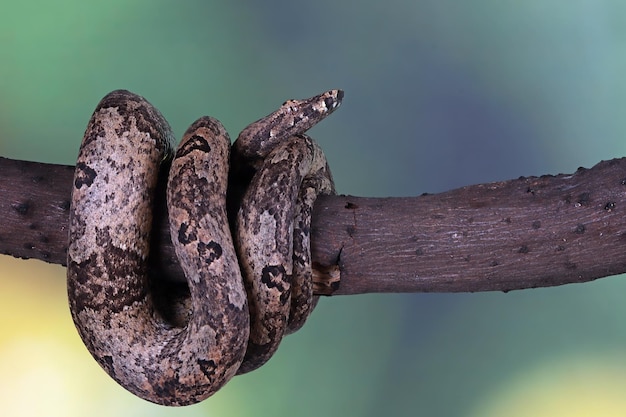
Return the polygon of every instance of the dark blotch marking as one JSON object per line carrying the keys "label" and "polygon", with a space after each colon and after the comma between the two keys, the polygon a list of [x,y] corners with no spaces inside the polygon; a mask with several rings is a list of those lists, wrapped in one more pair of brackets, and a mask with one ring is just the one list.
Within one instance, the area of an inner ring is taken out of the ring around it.
{"label": "dark blotch marking", "polygon": [[71,203],[70,204],[70,200],[64,200],[64,201],[60,203],[58,207],[65,211],[69,211]]}
{"label": "dark blotch marking", "polygon": [[197,240],[197,237],[195,233],[191,232],[189,232],[189,225],[186,223],[182,223],[179,229],[178,234],[178,240],[181,244],[186,245],[192,242],[193,241]]}
{"label": "dark blotch marking", "polygon": [[175,398],[177,398],[179,394],[180,388],[180,384],[177,378],[168,378],[166,379],[159,382],[161,383],[152,385],[152,388],[156,397],[163,399],[167,398],[169,402],[164,402],[160,404],[164,405],[184,405],[187,403],[175,401]]}
{"label": "dark blotch marking", "polygon": [[211,241],[207,244],[200,242],[198,244],[198,253],[204,258],[206,263],[210,264],[221,257],[223,252],[222,248],[216,241]]}
{"label": "dark blotch marking", "polygon": [[352,237],[355,235],[356,231],[356,227],[352,225],[350,225],[346,227],[346,231],[349,236]]}
{"label": "dark blotch marking", "polygon": [[213,381],[215,377],[215,371],[217,367],[216,363],[212,360],[198,359],[197,362],[203,374],[206,376],[208,380]]}
{"label": "dark blotch marking", "polygon": [[200,150],[201,152],[208,153],[212,150],[207,140],[202,136],[198,135],[194,135],[186,141],[184,145],[179,148],[176,152],[176,158],[182,157],[196,150]]}
{"label": "dark blotch marking", "polygon": [[614,202],[607,202],[605,206],[604,205],[604,210],[608,211],[609,212],[613,210],[616,206],[616,203]]}
{"label": "dark blotch marking", "polygon": [[261,282],[269,288],[277,288],[280,292],[285,290],[286,271],[282,265],[266,265],[262,270]]}
{"label": "dark blotch marking", "polygon": [[532,222],[532,227],[533,229],[537,229],[541,228],[541,221],[537,220]]}
{"label": "dark blotch marking", "polygon": [[535,190],[531,187],[528,187],[526,191],[526,193],[532,194],[533,195],[535,194]]}
{"label": "dark blotch marking", "polygon": [[111,227],[107,226],[103,228],[95,228],[95,235],[96,233],[95,240],[97,245],[103,248],[110,246],[111,239],[111,235],[110,233]]}
{"label": "dark blotch marking", "polygon": [[358,205],[355,204],[350,202],[347,202],[345,206],[346,209],[350,209],[353,210],[358,208]]}
{"label": "dark blotch marking", "polygon": [[574,229],[574,233],[579,234],[584,234],[586,230],[586,228],[584,224],[578,224],[575,230]]}
{"label": "dark blotch marking", "polygon": [[82,162],[79,162],[76,166],[74,185],[76,189],[80,189],[84,184],[88,187],[92,185],[97,175],[96,171]]}
{"label": "dark blotch marking", "polygon": [[20,215],[27,215],[31,207],[31,202],[29,201],[23,201],[25,202],[16,203],[11,205],[12,208]]}
{"label": "dark blotch marking", "polygon": [[114,363],[112,356],[108,355],[107,355],[100,357],[99,363],[110,375],[113,370],[113,361]]}
{"label": "dark blotch marking", "polygon": [[489,265],[492,267],[498,266],[499,264],[500,263],[495,260],[492,260]]}
{"label": "dark blotch marking", "polygon": [[33,243],[28,242],[23,244],[23,248],[29,250],[33,250],[35,249],[35,245],[31,244]]}
{"label": "dark blotch marking", "polygon": [[517,252],[523,254],[525,254],[529,252],[529,247],[526,245],[522,245],[518,250]]}
{"label": "dark blotch marking", "polygon": [[565,246],[561,245],[559,245],[556,247],[556,251],[563,251],[565,250]]}
{"label": "dark blotch marking", "polygon": [[416,256],[420,256],[424,254],[424,252],[422,248],[419,248],[415,250],[415,254]]}
{"label": "dark blotch marking", "polygon": [[[118,313],[137,302],[145,300],[149,289],[147,284],[142,277],[146,277],[148,273],[148,265],[140,255],[132,251],[119,248],[110,245],[106,248],[106,252],[101,260],[94,254],[79,264],[70,260],[68,267],[67,286],[70,308],[77,314],[86,309]],[[104,276],[109,276],[108,280],[103,279]],[[93,277],[100,277],[94,280]]]}
{"label": "dark blotch marking", "polygon": [[505,217],[507,218],[503,219],[503,222],[507,224],[513,223],[512,222],[512,221],[510,217]]}

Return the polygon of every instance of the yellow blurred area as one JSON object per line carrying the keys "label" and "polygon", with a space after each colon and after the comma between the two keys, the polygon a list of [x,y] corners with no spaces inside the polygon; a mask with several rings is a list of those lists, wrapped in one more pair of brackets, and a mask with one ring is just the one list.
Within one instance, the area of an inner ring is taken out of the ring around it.
{"label": "yellow blurred area", "polygon": [[557,416],[580,417],[616,417],[626,415],[626,354],[622,352],[607,352],[599,351],[594,354],[578,355],[556,358],[542,362],[504,382],[495,392],[490,392],[481,406],[469,416],[473,417],[553,417]]}
{"label": "yellow blurred area", "polygon": [[[0,416],[82,416],[141,415],[159,416],[174,415],[207,415],[207,403],[182,409],[157,406],[135,397],[120,387],[101,370],[83,345],[75,329],[68,309],[65,285],[65,268],[32,260],[20,260],[5,256],[0,256],[0,360]],[[218,402],[212,401],[210,406],[219,406]]]}

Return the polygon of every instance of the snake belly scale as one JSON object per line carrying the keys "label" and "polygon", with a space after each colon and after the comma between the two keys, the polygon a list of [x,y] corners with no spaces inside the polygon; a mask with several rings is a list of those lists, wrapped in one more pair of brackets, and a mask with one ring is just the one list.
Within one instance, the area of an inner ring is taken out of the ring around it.
{"label": "snake belly scale", "polygon": [[[309,240],[310,214],[316,195],[334,193],[331,175],[321,150],[304,132],[333,111],[339,104],[343,93],[336,89],[307,100],[289,100],[275,112],[243,129],[233,149],[233,160],[252,168],[251,182],[245,185],[236,220],[230,219],[235,231],[233,243],[226,207],[231,147],[229,136],[218,120],[203,116],[190,126],[174,153],[172,146],[173,133],[164,117],[146,99],[122,89],[104,96],[94,112],[83,137],[75,170],[70,213],[67,280],[70,309],[79,334],[93,357],[114,380],[141,398],[163,405],[190,405],[211,396],[235,375],[257,368],[271,357],[284,334],[301,327],[315,305],[312,295]],[[183,304],[184,320],[166,320],[156,305],[148,270],[153,205],[160,170],[168,168],[167,204],[172,242],[189,286],[188,298]]]}

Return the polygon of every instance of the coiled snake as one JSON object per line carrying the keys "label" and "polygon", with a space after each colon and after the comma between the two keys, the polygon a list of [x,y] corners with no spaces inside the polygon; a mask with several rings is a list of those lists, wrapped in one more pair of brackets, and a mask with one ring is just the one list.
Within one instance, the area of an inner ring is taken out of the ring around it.
{"label": "coiled snake", "polygon": [[[71,200],[67,273],[68,297],[73,321],[88,350],[105,371],[126,389],[147,400],[164,405],[190,405],[209,397],[237,373],[249,372],[265,363],[274,353],[284,333],[299,329],[314,307],[309,239],[311,210],[317,195],[334,193],[332,178],[320,147],[303,133],[336,109],[344,94],[336,89],[305,100],[286,101],[277,111],[243,129],[234,145],[231,159],[230,138],[219,120],[202,116],[187,130],[175,153],[171,149],[173,134],[163,115],[142,97],[121,89],[105,96],[97,106],[85,131],[76,166]],[[188,282],[189,297],[179,305],[181,320],[167,320],[160,312],[151,289],[148,264],[153,208],[160,169],[172,161],[167,184],[167,205],[172,242]],[[231,174],[250,179],[236,189],[228,184],[229,163],[232,158]],[[227,197],[236,214],[232,219],[233,238],[227,213]]]}

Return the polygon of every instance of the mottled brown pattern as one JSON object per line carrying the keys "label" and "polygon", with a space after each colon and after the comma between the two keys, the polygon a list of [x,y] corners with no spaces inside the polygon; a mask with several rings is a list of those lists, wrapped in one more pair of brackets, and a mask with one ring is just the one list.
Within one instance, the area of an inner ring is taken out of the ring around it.
{"label": "mottled brown pattern", "polygon": [[[75,170],[70,213],[67,284],[70,309],[79,333],[89,351],[106,372],[128,390],[145,399],[162,405],[188,405],[208,398],[236,374],[257,368],[270,358],[285,333],[301,327],[315,305],[311,287],[310,224],[312,207],[317,195],[334,193],[330,172],[320,148],[303,133],[338,107],[343,93],[337,89],[307,100],[286,102],[279,110],[245,128],[238,140],[237,169],[255,172],[241,203],[237,223],[237,260],[226,209],[230,138],[218,120],[202,116],[187,130],[171,164],[167,188],[167,203],[172,241],[188,282],[188,291],[168,293],[151,285],[147,268],[155,187],[161,166],[167,167],[172,154],[170,127],[157,109],[140,96],[121,90],[110,93],[99,103],[87,127]],[[160,305],[169,297],[169,307]],[[244,279],[238,265],[243,266]]]}
{"label": "mottled brown pattern", "polygon": [[[208,333],[197,346],[198,350],[194,356],[200,370],[206,377],[207,389],[203,395],[205,398],[215,392],[233,376],[239,368],[245,353],[249,332],[249,317],[246,294],[228,224],[226,212],[226,196],[230,147],[229,136],[219,121],[209,117],[203,117],[192,124],[183,137],[170,171],[167,189],[167,201],[172,239],[176,252],[189,284],[194,310],[194,318],[198,318],[198,329],[205,329]],[[183,228],[185,239],[180,238]]]}
{"label": "mottled brown pattern", "polygon": [[[318,195],[335,193],[332,178],[323,153],[317,144],[303,133],[332,112],[340,105],[344,93],[340,90],[333,90],[308,99],[288,101],[276,111],[245,128],[233,146],[233,164],[246,165],[254,171],[251,181],[244,193],[239,208],[235,225],[235,241],[247,289],[251,321],[250,339],[245,359],[238,373],[244,373],[256,369],[268,361],[277,349],[284,334],[293,332],[302,326],[318,301],[313,296],[310,245],[310,218],[313,205]],[[234,170],[245,171],[247,167],[235,165]]]}
{"label": "mottled brown pattern", "polygon": [[342,90],[331,90],[316,96],[302,100],[288,100],[276,111],[260,119],[243,129],[234,145],[236,152],[257,167],[276,146],[290,137],[304,133],[337,109],[340,104],[344,94]]}
{"label": "mottled brown pattern", "polygon": [[198,402],[214,393],[235,374],[243,358],[248,338],[249,319],[246,297],[226,219],[225,200],[230,141],[221,124],[210,118],[199,119],[185,135],[170,171],[168,202],[172,232],[178,234],[183,225],[188,229],[187,236],[194,236],[184,244],[175,239],[176,249],[188,279],[192,311],[183,328],[177,328],[157,314],[149,288],[146,260],[148,256],[153,194],[160,164],[170,153],[170,128],[157,110],[142,98],[125,91],[109,93],[99,104],[88,126],[78,160],[71,207],[70,233],[71,237],[68,253],[68,292],[72,314],[78,330],[93,356],[112,377],[130,391],[150,401],[167,405],[184,405]]}

